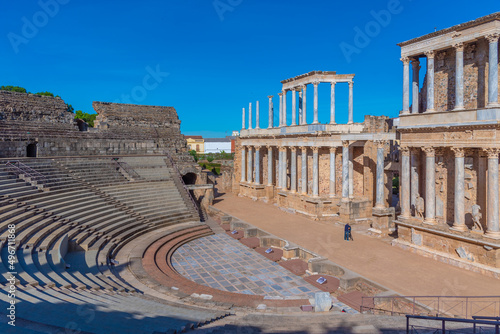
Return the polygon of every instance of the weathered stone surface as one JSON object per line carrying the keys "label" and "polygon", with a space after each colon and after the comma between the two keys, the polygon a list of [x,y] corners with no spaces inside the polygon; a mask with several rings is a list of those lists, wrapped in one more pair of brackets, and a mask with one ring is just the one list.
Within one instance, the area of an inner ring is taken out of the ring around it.
{"label": "weathered stone surface", "polygon": [[315,303],[314,308],[315,312],[328,312],[330,309],[332,305],[332,299],[329,292],[316,292],[315,295]]}

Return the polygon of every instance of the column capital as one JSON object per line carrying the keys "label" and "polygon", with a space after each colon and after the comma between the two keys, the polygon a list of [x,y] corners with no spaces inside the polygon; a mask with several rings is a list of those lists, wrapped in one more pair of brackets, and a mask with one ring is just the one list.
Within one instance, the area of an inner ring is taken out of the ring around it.
{"label": "column capital", "polygon": [[334,86],[338,83],[336,82],[332,82],[330,83],[332,87],[336,87]]}
{"label": "column capital", "polygon": [[436,151],[434,147],[423,147],[422,149],[425,153],[427,157],[435,157],[436,153]]}
{"label": "column capital", "polygon": [[400,150],[403,156],[410,156],[410,150],[411,148],[407,146],[400,146]]}
{"label": "column capital", "polygon": [[297,147],[295,146],[291,146],[290,148],[293,153],[295,153],[297,151]]}
{"label": "column capital", "polygon": [[266,145],[266,148],[269,150],[273,148],[273,146],[271,145]]}
{"label": "column capital", "polygon": [[273,95],[269,95],[268,98],[271,99],[273,98]]}
{"label": "column capital", "polygon": [[377,147],[378,148],[385,148],[385,146],[387,143],[387,141],[383,140],[375,140],[373,141],[374,143]]}
{"label": "column capital", "polygon": [[342,146],[346,148],[348,148],[350,144],[348,140],[343,140],[342,142]]}
{"label": "column capital", "polygon": [[303,151],[307,151],[308,147],[309,146],[300,146],[299,148]]}
{"label": "column capital", "polygon": [[330,153],[336,153],[337,149],[337,147],[330,147],[329,150],[330,148]]}
{"label": "column capital", "polygon": [[282,95],[283,97],[283,92],[281,92],[277,94],[281,97]]}
{"label": "column capital", "polygon": [[465,155],[465,151],[463,147],[451,147],[451,149],[454,153],[455,157],[464,157]]}
{"label": "column capital", "polygon": [[353,82],[352,80],[348,82],[349,88],[352,88],[354,83]]}
{"label": "column capital", "polygon": [[311,147],[311,148],[313,152],[314,153],[318,153],[320,148],[321,147],[315,146]]}
{"label": "column capital", "polygon": [[404,56],[401,58],[400,59],[403,63],[405,65],[409,65],[410,62],[410,58],[406,56]]}
{"label": "column capital", "polygon": [[424,53],[427,58],[429,59],[433,59],[435,55],[435,51],[433,50],[428,50],[430,51],[425,51]]}
{"label": "column capital", "polygon": [[488,159],[493,159],[498,158],[499,152],[500,154],[500,149],[498,148],[483,148],[483,150],[486,154],[488,157]]}
{"label": "column capital", "polygon": [[293,87],[292,90],[296,92],[300,92],[302,90],[301,87],[302,86],[296,86],[298,87]]}
{"label": "column capital", "polygon": [[263,147],[260,145],[256,145],[254,146],[255,150],[259,150]]}
{"label": "column capital", "polygon": [[463,52],[464,50],[464,46],[465,46],[463,42],[460,42],[458,43],[453,44],[453,49],[454,47],[457,52]]}
{"label": "column capital", "polygon": [[307,84],[304,84],[300,86],[302,90],[306,90],[307,88]]}
{"label": "column capital", "polygon": [[491,33],[493,34],[489,34],[484,37],[490,42],[488,43],[493,43],[498,42],[498,41],[500,37],[500,33]]}
{"label": "column capital", "polygon": [[312,82],[313,86],[317,87],[320,83],[319,81],[316,81]]}
{"label": "column capital", "polygon": [[420,62],[418,58],[412,58],[411,61],[412,66],[414,69],[418,69],[422,68],[420,66]]}

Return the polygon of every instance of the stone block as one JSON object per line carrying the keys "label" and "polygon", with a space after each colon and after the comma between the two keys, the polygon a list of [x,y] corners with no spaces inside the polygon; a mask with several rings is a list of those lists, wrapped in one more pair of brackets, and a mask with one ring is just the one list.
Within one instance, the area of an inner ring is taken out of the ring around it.
{"label": "stone block", "polygon": [[316,292],[315,295],[315,306],[314,308],[315,312],[327,312],[331,309],[332,303],[332,299],[329,293],[327,292]]}

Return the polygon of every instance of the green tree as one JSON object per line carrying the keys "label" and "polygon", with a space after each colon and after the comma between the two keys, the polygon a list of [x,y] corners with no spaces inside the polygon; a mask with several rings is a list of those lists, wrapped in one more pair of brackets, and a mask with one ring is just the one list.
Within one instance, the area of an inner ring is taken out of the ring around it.
{"label": "green tree", "polygon": [[74,109],[71,104],[66,104],[67,108],[67,111],[71,113],[74,113]]}
{"label": "green tree", "polygon": [[75,119],[81,119],[88,123],[89,126],[94,127],[94,122],[96,118],[97,114],[91,114],[85,113],[80,110],[77,110],[75,114]]}
{"label": "green tree", "polygon": [[196,151],[194,150],[190,150],[189,153],[192,157],[193,155],[193,157],[196,163],[198,160],[198,156]]}
{"label": "green tree", "polygon": [[36,93],[36,95],[45,96],[54,97],[54,94],[50,92],[46,91],[44,92],[40,92]]}
{"label": "green tree", "polygon": [[210,164],[214,159],[213,153],[212,155],[211,153],[207,155],[206,159]]}
{"label": "green tree", "polygon": [[2,86],[1,85],[0,90],[12,91],[15,92],[28,93],[25,88],[17,86],[12,86],[8,85],[10,86]]}

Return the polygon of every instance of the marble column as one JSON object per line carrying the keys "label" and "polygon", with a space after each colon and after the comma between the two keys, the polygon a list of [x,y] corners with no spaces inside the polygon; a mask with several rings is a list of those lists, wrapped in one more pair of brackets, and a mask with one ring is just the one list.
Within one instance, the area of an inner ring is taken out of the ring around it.
{"label": "marble column", "polygon": [[284,188],[288,190],[289,188],[287,176],[288,168],[288,162],[287,157],[288,149],[287,147],[283,147],[283,182]]}
{"label": "marble column", "polygon": [[499,149],[496,148],[484,149],[488,155],[488,171],[487,194],[487,227],[485,236],[496,239],[500,239],[499,210],[499,157]]}
{"label": "marble column", "polygon": [[297,125],[296,118],[296,113],[297,115],[296,109],[297,111],[296,98],[296,93],[295,89],[293,89],[291,90],[292,94],[292,124],[290,125],[294,126]]}
{"label": "marble column", "polygon": [[402,61],[404,66],[403,81],[403,107],[402,114],[408,114],[409,112],[410,93],[409,88],[409,65],[410,59],[407,57],[402,57],[401,60]]}
{"label": "marble column", "polygon": [[255,129],[260,129],[260,103],[258,100],[256,103],[256,125]]}
{"label": "marble column", "polygon": [[426,147],[423,149],[426,154],[426,183],[425,206],[425,216],[424,223],[432,225],[436,225],[435,215],[435,211],[436,207],[435,200],[436,196],[435,189],[435,149],[432,147]]}
{"label": "marble column", "polygon": [[353,122],[353,81],[350,81],[349,84],[349,99],[348,118],[348,124],[352,124]]}
{"label": "marble column", "polygon": [[401,157],[401,174],[400,178],[401,184],[401,195],[400,199],[401,203],[401,214],[402,218],[410,218],[411,214],[410,213],[410,149],[407,147],[400,147]]}
{"label": "marble column", "polygon": [[249,120],[248,129],[252,129],[252,103],[249,103]]}
{"label": "marble column", "polygon": [[247,147],[243,146],[241,148],[241,182],[245,182],[246,180],[246,148]]}
{"label": "marble column", "polygon": [[269,96],[268,97],[269,101],[269,105],[268,122],[268,129],[273,128],[273,123],[274,113],[273,102],[272,100],[273,96],[271,95]]}
{"label": "marble column", "polygon": [[347,201],[348,201],[349,197],[349,159],[350,161],[349,152],[349,141],[342,141],[343,148],[342,153],[342,200]]}
{"label": "marble column", "polygon": [[375,208],[381,209],[385,209],[385,204],[384,195],[385,191],[384,172],[384,150],[386,142],[384,141],[376,141],[375,143],[377,146],[377,154],[376,177],[376,201]]}
{"label": "marble column", "polygon": [[282,116],[283,100],[283,93],[278,93],[279,97],[279,127],[281,127],[283,123]]}
{"label": "marble column", "polygon": [[253,181],[253,148],[252,146],[248,146],[248,158],[247,177],[247,181],[248,183],[252,183]]}
{"label": "marble column", "polygon": [[318,118],[318,90],[319,82],[315,82],[313,83],[314,89],[314,117],[312,125],[313,124],[317,124],[319,123]]}
{"label": "marble column", "polygon": [[434,106],[434,58],[435,54],[434,51],[426,51],[425,54],[427,58],[427,101],[426,112],[431,112],[435,111]]}
{"label": "marble column", "polygon": [[[412,148],[410,151],[411,156],[410,157],[411,170],[410,173],[410,212],[411,209],[415,210],[416,206],[416,200],[419,195],[419,177],[420,155],[420,148]],[[416,210],[415,213],[416,215]]]}
{"label": "marble column", "polygon": [[455,178],[454,211],[454,221],[452,229],[460,231],[467,231],[468,229],[465,223],[465,195],[464,191],[465,175],[465,167],[464,163],[465,159],[464,154],[464,149],[460,147],[451,147],[455,155]]}
{"label": "marble column", "polygon": [[419,79],[420,63],[417,57],[412,60],[412,67],[413,71],[412,80],[412,113],[415,114],[419,112]]}
{"label": "marble column", "polygon": [[301,125],[303,124],[303,97],[302,90],[300,90],[298,91],[299,95],[299,118],[298,122],[300,126]]}
{"label": "marble column", "polygon": [[312,147],[313,153],[313,196],[318,197],[319,195],[319,147]]}
{"label": "marble column", "polygon": [[336,152],[337,148],[335,147],[330,147],[330,172],[329,193],[330,197],[334,197],[336,194],[336,179],[335,181],[336,175]]}
{"label": "marble column", "polygon": [[455,106],[454,110],[464,110],[464,79],[463,75],[464,71],[464,43],[458,43],[454,45],[456,53],[456,73],[455,82]]}
{"label": "marble column", "polygon": [[282,126],[287,126],[287,90],[283,90],[283,110],[282,108],[283,117],[282,115],[283,122]]}
{"label": "marble column", "polygon": [[255,146],[255,183],[257,184],[261,184],[260,169],[260,152],[261,146]]}
{"label": "marble column", "polygon": [[488,107],[499,107],[498,98],[498,42],[500,34],[495,33],[487,36],[486,37],[489,43],[489,53],[488,60],[489,64],[488,87]]}
{"label": "marble column", "polygon": [[246,129],[246,127],[245,120],[246,122],[245,108],[242,108],[242,130]]}
{"label": "marble column", "polygon": [[307,124],[307,103],[306,99],[307,95],[307,85],[303,85],[302,87],[303,97],[303,109],[302,124]]}
{"label": "marble column", "polygon": [[283,159],[282,148],[280,147],[278,147],[278,173],[277,178],[278,178],[277,182],[278,188],[283,188],[282,181],[282,171]]}
{"label": "marble column", "polygon": [[335,117],[335,90],[336,82],[332,82],[331,85],[331,100],[330,119],[330,124],[336,124]]}
{"label": "marble column", "polygon": [[268,177],[267,184],[268,186],[272,186],[273,184],[273,147],[271,146],[267,146],[268,152]]}
{"label": "marble column", "polygon": [[296,156],[297,148],[295,147],[291,147],[291,192],[293,193],[297,192],[297,154]]}
{"label": "marble column", "polygon": [[307,193],[307,147],[302,145],[301,150],[302,150],[301,157],[301,176],[302,182],[301,180],[302,187],[301,191],[305,196]]}
{"label": "marble column", "polygon": [[350,156],[349,163],[349,198],[353,198],[354,187],[353,180],[354,176],[353,165],[353,156],[354,158],[353,151],[353,146],[350,146],[349,149],[349,158]]}

